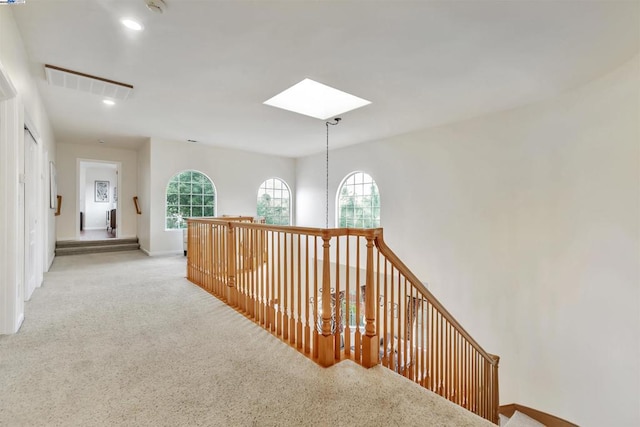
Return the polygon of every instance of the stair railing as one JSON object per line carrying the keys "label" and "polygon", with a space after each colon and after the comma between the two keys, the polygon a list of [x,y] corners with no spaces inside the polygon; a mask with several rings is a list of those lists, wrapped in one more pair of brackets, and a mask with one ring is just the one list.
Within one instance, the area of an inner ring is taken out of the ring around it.
{"label": "stair railing", "polygon": [[493,422],[498,422],[498,357],[488,354],[465,330],[393,252],[385,245],[382,229],[328,229],[279,226],[251,223],[243,218],[188,219],[188,247],[187,278],[219,298],[323,366],[329,366],[347,357],[367,368],[380,364]]}

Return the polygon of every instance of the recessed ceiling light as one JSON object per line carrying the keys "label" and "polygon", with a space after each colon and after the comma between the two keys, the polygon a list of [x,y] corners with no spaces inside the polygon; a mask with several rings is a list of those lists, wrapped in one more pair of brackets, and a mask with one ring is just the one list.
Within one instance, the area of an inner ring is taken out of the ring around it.
{"label": "recessed ceiling light", "polygon": [[304,80],[264,102],[264,104],[320,119],[325,120],[331,117],[362,107],[372,102],[355,96],[309,79]]}
{"label": "recessed ceiling light", "polygon": [[105,142],[105,141],[101,139],[97,141],[101,144],[104,144]]}
{"label": "recessed ceiling light", "polygon": [[121,23],[126,27],[132,30],[139,31],[140,31],[144,28],[141,24],[134,20],[127,18],[121,20]]}
{"label": "recessed ceiling light", "polygon": [[115,102],[112,100],[108,99],[104,99],[103,102],[105,104],[111,106],[115,105]]}

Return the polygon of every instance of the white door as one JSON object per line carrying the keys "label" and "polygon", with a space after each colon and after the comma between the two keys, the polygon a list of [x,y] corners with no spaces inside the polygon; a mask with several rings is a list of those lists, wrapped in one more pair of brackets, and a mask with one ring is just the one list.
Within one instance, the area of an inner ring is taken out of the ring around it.
{"label": "white door", "polygon": [[24,141],[25,145],[24,150],[24,207],[25,245],[24,274],[25,300],[29,299],[37,285],[38,269],[38,258],[39,254],[37,250],[38,211],[37,206],[38,197],[37,154],[37,144],[29,132],[25,129]]}

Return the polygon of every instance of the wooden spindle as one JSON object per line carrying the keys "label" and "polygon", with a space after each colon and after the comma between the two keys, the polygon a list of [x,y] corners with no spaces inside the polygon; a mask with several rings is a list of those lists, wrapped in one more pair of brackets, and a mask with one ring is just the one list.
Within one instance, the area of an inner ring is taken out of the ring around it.
{"label": "wooden spindle", "polygon": [[324,232],[322,236],[323,242],[323,265],[322,288],[322,327],[321,334],[318,338],[318,358],[320,365],[325,367],[333,365],[335,361],[333,345],[333,341],[331,333],[331,289],[330,266],[330,235]]}
{"label": "wooden spindle", "polygon": [[302,332],[302,283],[301,276],[302,272],[301,261],[302,260],[301,253],[301,237],[299,233],[297,236],[297,281],[296,286],[297,292],[297,307],[296,330],[296,348],[301,349],[303,345]]}
{"label": "wooden spindle", "polygon": [[310,286],[309,280],[310,278],[310,274],[309,270],[310,268],[309,245],[309,236],[305,236],[305,296],[304,301],[305,305],[304,316],[304,344],[305,342],[304,351],[307,354],[309,354],[311,349],[310,340],[310,329],[309,322],[310,312],[309,308]]}
{"label": "wooden spindle", "polygon": [[376,310],[375,306],[376,302],[374,292],[374,277],[373,240],[373,236],[367,236],[367,251],[365,297],[365,334],[363,338],[362,346],[363,350],[362,355],[362,365],[366,368],[373,367],[379,363],[379,344],[378,337],[376,333]]}

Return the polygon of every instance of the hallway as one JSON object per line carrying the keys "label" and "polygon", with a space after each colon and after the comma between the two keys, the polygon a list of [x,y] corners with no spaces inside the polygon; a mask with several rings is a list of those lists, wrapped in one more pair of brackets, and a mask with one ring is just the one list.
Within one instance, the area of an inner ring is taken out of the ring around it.
{"label": "hallway", "polygon": [[25,322],[17,335],[0,336],[0,425],[205,425],[218,426],[283,425],[370,426],[395,425],[488,426],[493,425],[384,368],[363,369],[348,360],[325,370],[185,279],[185,257],[148,257],[139,252],[128,252],[57,257],[42,286],[27,305]]}

